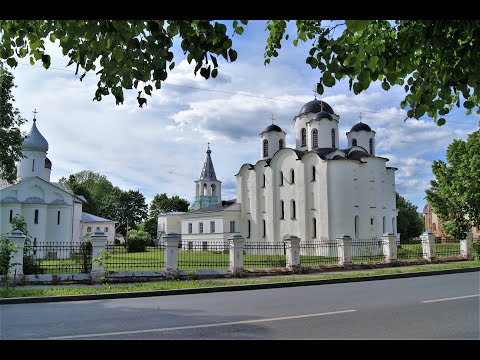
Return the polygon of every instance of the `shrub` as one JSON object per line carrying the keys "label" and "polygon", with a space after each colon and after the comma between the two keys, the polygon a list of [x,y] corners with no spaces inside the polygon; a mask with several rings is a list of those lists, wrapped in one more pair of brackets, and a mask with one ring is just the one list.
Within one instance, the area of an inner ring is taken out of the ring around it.
{"label": "shrub", "polygon": [[475,258],[477,261],[480,260],[480,240],[478,240],[478,241],[474,243],[472,247],[473,249],[473,254]]}
{"label": "shrub", "polygon": [[4,236],[0,236],[0,275],[4,276],[8,276],[9,269],[14,265],[11,261],[16,251],[16,246],[12,243]]}
{"label": "shrub", "polygon": [[151,237],[149,233],[142,230],[130,230],[128,233],[128,239],[126,244],[127,252],[146,252],[146,246],[149,246],[152,241]]}

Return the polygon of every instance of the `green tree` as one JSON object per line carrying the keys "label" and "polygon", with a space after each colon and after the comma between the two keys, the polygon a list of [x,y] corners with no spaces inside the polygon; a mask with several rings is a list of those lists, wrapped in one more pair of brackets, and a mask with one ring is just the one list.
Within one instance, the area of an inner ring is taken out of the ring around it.
{"label": "green tree", "polygon": [[161,194],[156,194],[152,200],[150,204],[149,211],[149,217],[156,219],[160,213],[171,212],[175,211],[182,212],[187,212],[190,204],[186,199],[181,198],[177,195],[173,195],[170,199],[165,193]]}
{"label": "green tree", "polygon": [[149,218],[137,226],[138,230],[142,230],[148,233],[149,233],[152,238],[157,238],[157,218]]}
{"label": "green tree", "polygon": [[422,217],[417,213],[418,207],[414,205],[402,196],[396,191],[396,206],[399,210],[397,218],[397,230],[400,235],[400,241],[407,241],[419,236],[424,230],[424,225]]}
{"label": "green tree", "polygon": [[432,171],[436,178],[430,182],[431,188],[426,191],[426,198],[433,210],[441,220],[445,222],[443,226],[443,231],[452,236],[458,238],[464,238],[471,227],[480,227],[480,129],[468,135],[467,141],[459,140],[455,140],[448,146],[446,156],[447,163],[440,160],[434,161],[432,165]]}
{"label": "green tree", "polygon": [[132,229],[134,230],[129,230],[128,234],[128,238],[126,244],[127,252],[142,252],[146,251],[146,246],[150,246],[153,245],[151,235],[145,231]]}
{"label": "green tree", "polygon": [[119,222],[119,225],[116,230],[126,236],[129,229],[135,229],[139,223],[147,217],[147,205],[145,201],[145,197],[138,191],[128,190],[130,191],[122,191],[116,199],[111,204],[113,207],[112,211],[115,219]]}
{"label": "green tree", "polygon": [[[407,95],[400,105],[408,110],[408,117],[418,119],[427,113],[439,125],[446,123],[444,118],[436,118],[450,112],[453,106],[463,106],[468,114],[476,107],[480,114],[479,101],[480,77],[477,64],[480,40],[480,20],[349,20],[332,22],[321,20],[296,20],[296,33],[291,40],[296,47],[300,41],[312,43],[305,62],[320,72],[317,92],[322,95],[325,87],[333,87],[339,80],[348,79],[351,90],[357,95],[367,89],[372,82],[381,82],[383,89],[387,91],[394,85],[403,86]],[[32,65],[39,60],[47,70],[52,60],[45,50],[46,39],[57,44],[69,59],[68,66],[74,65],[81,81],[86,73],[92,71],[99,77],[94,99],[100,101],[104,95],[113,94],[118,105],[124,101],[123,89],[139,89],[137,99],[140,106],[147,102],[143,94],[151,95],[153,88],[159,89],[175,65],[173,50],[174,41],[178,40],[188,63],[195,63],[194,73],[207,79],[217,77],[220,58],[232,62],[238,58],[233,46],[232,37],[243,33],[247,20],[233,20],[231,31],[221,22],[209,20],[1,20],[0,25],[0,55],[11,68],[17,66],[17,59],[28,57]],[[266,20],[267,42],[265,49],[265,65],[279,55],[283,40],[290,40],[286,20]],[[226,35],[229,30],[233,36]]]}
{"label": "green tree", "polygon": [[19,126],[27,121],[21,117],[18,108],[13,107],[14,98],[11,91],[15,87],[14,82],[14,78],[11,73],[4,69],[2,62],[0,60],[0,150],[0,177],[13,184],[17,177],[15,162],[19,160],[23,157],[22,150],[22,144],[25,137],[21,132]]}

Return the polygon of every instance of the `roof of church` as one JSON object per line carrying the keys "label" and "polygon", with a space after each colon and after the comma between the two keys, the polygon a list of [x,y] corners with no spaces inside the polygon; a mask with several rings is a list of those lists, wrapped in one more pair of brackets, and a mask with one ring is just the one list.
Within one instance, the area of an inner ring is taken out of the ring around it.
{"label": "roof of church", "polygon": [[331,114],[335,114],[331,106],[327,103],[321,100],[319,100],[315,99],[305,104],[300,110],[298,115],[301,115],[307,113],[318,113],[324,111]]}
{"label": "roof of church", "polygon": [[206,150],[207,156],[204,163],[200,177],[200,179],[209,180],[217,180],[212,160],[210,155],[211,151],[209,147],[208,146],[207,152]]}
{"label": "roof of church", "polygon": [[274,131],[279,132],[283,132],[283,131],[278,125],[272,124],[265,128],[260,135],[264,133],[268,133]]}
{"label": "roof of church", "polygon": [[36,118],[33,119],[33,124],[26,137],[22,145],[22,149],[28,151],[36,151],[47,152],[49,147],[47,141],[39,131],[36,125]]}
{"label": "roof of church", "polygon": [[236,199],[231,199],[233,200],[222,200],[222,202],[214,205],[202,208],[197,210],[190,211],[186,214],[194,213],[213,212],[224,210],[224,209],[236,204]]}
{"label": "roof of church", "polygon": [[117,222],[112,220],[104,218],[91,214],[84,212],[82,212],[81,221],[82,222]]}
{"label": "roof of church", "polygon": [[368,132],[372,130],[371,129],[369,125],[361,122],[359,122],[352,127],[350,131],[361,131],[363,130]]}
{"label": "roof of church", "polygon": [[324,118],[326,118],[330,120],[333,120],[333,118],[331,114],[326,111],[320,111],[315,115],[314,120],[320,120]]}

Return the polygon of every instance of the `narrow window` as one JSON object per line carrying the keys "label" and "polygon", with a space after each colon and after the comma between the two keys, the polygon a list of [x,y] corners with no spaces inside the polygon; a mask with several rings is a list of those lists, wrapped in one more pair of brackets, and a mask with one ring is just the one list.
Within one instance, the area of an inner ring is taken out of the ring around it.
{"label": "narrow window", "polygon": [[395,223],[395,217],[393,217],[392,220],[392,231],[395,235],[396,234]]}
{"label": "narrow window", "polygon": [[279,149],[283,149],[284,147],[284,143],[283,139],[280,139],[279,142]]}
{"label": "narrow window", "polygon": [[248,220],[247,225],[247,238],[250,238],[251,236],[251,222],[252,221]]}
{"label": "narrow window", "polygon": [[266,236],[266,222],[265,220],[261,220],[263,221],[263,233],[262,237],[265,238]]}
{"label": "narrow window", "polygon": [[215,233],[215,221],[210,221],[210,233]]}
{"label": "narrow window", "polygon": [[436,231],[436,225],[434,222],[432,225],[432,231]]}
{"label": "narrow window", "polygon": [[374,219],[373,218],[369,219],[372,221],[370,221],[372,226],[374,223]]}
{"label": "narrow window", "polygon": [[39,216],[39,210],[36,209],[34,213],[34,224],[38,224]]}
{"label": "narrow window", "polygon": [[9,222],[12,223],[13,217],[13,210],[10,210],[9,215]]}
{"label": "narrow window", "polygon": [[100,231],[100,227],[96,227],[96,231]]}
{"label": "narrow window", "polygon": [[313,129],[312,132],[312,148],[317,148],[318,146],[318,131],[317,129]]}
{"label": "narrow window", "polygon": [[199,233],[203,233],[203,222],[200,222],[199,225]]}
{"label": "narrow window", "polygon": [[268,157],[268,140],[264,139],[266,140],[263,140],[263,157]]}
{"label": "narrow window", "polygon": [[313,226],[312,237],[315,238],[317,237],[316,226],[316,219],[317,218],[313,217],[312,226]]}
{"label": "narrow window", "polygon": [[316,170],[314,165],[312,168],[312,181],[315,181],[316,179]]}
{"label": "narrow window", "polygon": [[109,232],[108,231],[108,227],[105,227],[104,230],[105,233]]}
{"label": "narrow window", "polygon": [[335,148],[336,147],[335,142],[335,129],[332,129],[331,132],[332,148]]}
{"label": "narrow window", "polygon": [[387,233],[386,232],[386,218],[387,217],[383,216],[383,222],[382,220],[383,224],[383,234]]}
{"label": "narrow window", "polygon": [[295,182],[295,174],[293,168],[291,171],[291,184],[294,184]]}
{"label": "narrow window", "polygon": [[262,187],[265,188],[266,184],[266,177],[264,173],[263,178],[263,182]]}
{"label": "narrow window", "polygon": [[291,203],[291,219],[296,219],[296,207],[295,200],[292,200]]}
{"label": "narrow window", "polygon": [[354,139],[352,139],[352,146],[357,146],[357,141],[354,137]]}
{"label": "narrow window", "polygon": [[301,147],[306,146],[306,130],[307,129],[303,128],[301,130]]}
{"label": "narrow window", "polygon": [[231,233],[235,232],[235,221],[230,221],[230,231]]}
{"label": "narrow window", "polygon": [[284,201],[282,200],[280,201],[281,207],[281,215],[280,219],[284,219]]}
{"label": "narrow window", "polygon": [[354,219],[354,228],[355,238],[358,238],[359,228],[359,218],[357,214]]}
{"label": "narrow window", "polygon": [[188,233],[191,234],[192,234],[193,230],[193,226],[192,223],[188,223]]}
{"label": "narrow window", "polygon": [[372,137],[369,141],[369,146],[370,154],[373,155],[373,141]]}
{"label": "narrow window", "polygon": [[60,211],[57,211],[57,225],[61,224],[60,223]]}
{"label": "narrow window", "polygon": [[90,233],[91,233],[92,230],[91,227],[87,227],[87,232]]}
{"label": "narrow window", "polygon": [[32,172],[34,172],[35,166],[35,159],[32,159]]}
{"label": "narrow window", "polygon": [[281,186],[283,186],[283,172],[281,171],[280,171],[279,175],[280,173],[280,177],[279,181],[280,179],[279,184]]}

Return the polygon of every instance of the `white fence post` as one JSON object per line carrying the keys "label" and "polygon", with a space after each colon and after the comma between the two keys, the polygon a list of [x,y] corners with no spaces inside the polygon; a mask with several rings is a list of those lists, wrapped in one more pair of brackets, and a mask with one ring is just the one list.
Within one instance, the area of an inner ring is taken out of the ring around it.
{"label": "white fence post", "polygon": [[285,242],[286,246],[286,267],[292,268],[292,267],[301,265],[300,264],[300,241],[301,239],[294,235],[292,235],[288,234],[284,236],[283,241]]}
{"label": "white fence post", "polygon": [[349,235],[345,235],[344,234],[340,235],[336,238],[338,250],[339,265],[349,265],[352,263],[351,256],[352,243],[352,239]]}
{"label": "white fence post", "polygon": [[165,249],[164,253],[165,261],[165,271],[174,270],[178,270],[178,247],[181,242],[181,235],[174,232],[170,232],[163,236],[165,244]]}
{"label": "white fence post", "polygon": [[101,231],[95,231],[93,235],[90,236],[90,241],[92,244],[92,273],[98,273],[96,274],[103,272],[104,270],[103,266],[93,261],[95,259],[100,255],[100,250],[105,249],[106,242],[107,240],[107,236]]}
{"label": "white fence post", "polygon": [[436,258],[435,238],[435,234],[431,232],[424,232],[420,237],[422,242],[422,246],[423,256],[424,259],[429,259]]}
{"label": "white fence post", "polygon": [[392,233],[385,233],[382,237],[384,260],[387,263],[397,259],[397,246],[396,235]]}
{"label": "white fence post", "polygon": [[468,232],[465,239],[460,240],[460,255],[464,257],[465,259],[469,259],[470,258],[472,254],[473,234],[472,232]]}
{"label": "white fence post", "polygon": [[238,271],[243,271],[244,265],[244,256],[243,252],[244,248],[244,237],[240,234],[234,234],[228,238],[230,246],[229,254],[230,266],[230,270],[233,274]]}
{"label": "white fence post", "polygon": [[19,275],[23,275],[23,259],[24,245],[26,237],[20,230],[16,230],[8,234],[8,239],[10,243],[13,243],[16,247],[16,251],[13,255],[13,258],[11,259],[11,263],[16,264],[10,268],[9,274],[10,276]]}

